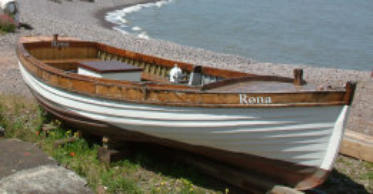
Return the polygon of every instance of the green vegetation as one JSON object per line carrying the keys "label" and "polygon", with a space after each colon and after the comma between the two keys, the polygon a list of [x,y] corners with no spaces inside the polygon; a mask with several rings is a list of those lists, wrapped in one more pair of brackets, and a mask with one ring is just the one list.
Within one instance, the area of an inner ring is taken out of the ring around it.
{"label": "green vegetation", "polygon": [[0,15],[0,34],[4,33],[15,32],[16,28],[16,25],[12,22],[12,18],[10,16],[4,15]]}
{"label": "green vegetation", "polygon": [[0,96],[0,126],[6,129],[5,137],[10,138],[18,138],[27,141],[33,142],[37,142],[38,138],[37,133],[40,129],[44,121],[45,115],[35,102],[26,99],[13,96]]}
{"label": "green vegetation", "polygon": [[[169,157],[157,153],[145,146],[136,146],[136,152],[119,161],[106,165],[97,159],[97,154],[99,146],[97,141],[91,141],[81,138],[74,142],[55,148],[53,143],[57,140],[78,135],[72,130],[63,126],[61,122],[52,118],[36,105],[34,101],[14,96],[0,96],[0,126],[6,129],[5,137],[12,138],[17,138],[39,144],[43,150],[53,157],[62,165],[73,170],[87,179],[89,186],[98,192],[104,190],[105,193],[177,193],[185,194],[194,193],[228,193],[230,189],[226,189],[224,184],[219,185],[218,181],[202,175],[197,170],[190,166],[174,161]],[[373,163],[356,160],[345,156],[339,156],[336,162],[335,168],[324,185],[322,185],[320,189],[328,193],[360,193],[373,192]],[[56,128],[48,133],[40,132],[44,123]]]}
{"label": "green vegetation", "polygon": [[[99,146],[96,141],[88,141],[80,137],[76,142],[66,144],[57,148],[53,147],[56,140],[76,136],[77,138],[77,133],[70,129],[62,125],[60,121],[54,119],[37,106],[36,102],[13,96],[0,96],[0,125],[6,129],[5,137],[10,138],[17,138],[39,144],[44,151],[56,159],[61,165],[73,170],[80,175],[86,177],[88,183],[91,188],[95,190],[105,189],[105,193],[194,193],[223,193],[207,188],[210,187],[223,191],[225,187],[212,182],[205,181],[210,179],[200,174],[197,170],[192,167],[154,155],[145,149],[146,147],[136,149],[136,153],[132,154],[124,159],[120,160],[109,165],[106,165],[97,159],[97,154]],[[47,124],[56,128],[47,134],[41,131],[43,124]]]}

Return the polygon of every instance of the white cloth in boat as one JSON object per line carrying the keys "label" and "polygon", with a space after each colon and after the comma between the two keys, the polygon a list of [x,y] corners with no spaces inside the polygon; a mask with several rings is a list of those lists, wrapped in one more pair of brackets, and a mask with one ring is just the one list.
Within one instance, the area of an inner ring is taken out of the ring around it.
{"label": "white cloth in boat", "polygon": [[175,66],[171,69],[169,75],[170,73],[170,82],[174,83],[178,83],[182,81],[183,77],[183,74],[181,68],[178,67],[176,63]]}

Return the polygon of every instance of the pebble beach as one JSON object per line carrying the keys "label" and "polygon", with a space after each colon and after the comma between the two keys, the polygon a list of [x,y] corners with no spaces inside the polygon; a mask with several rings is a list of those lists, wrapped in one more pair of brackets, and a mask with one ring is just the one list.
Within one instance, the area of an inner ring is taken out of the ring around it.
{"label": "pebble beach", "polygon": [[[217,53],[202,49],[180,45],[168,41],[152,39],[147,40],[139,38],[130,34],[125,35],[118,31],[112,29],[113,24],[105,21],[105,16],[107,12],[119,9],[140,3],[145,3],[154,2],[154,0],[97,0],[93,3],[85,1],[60,1],[63,3],[58,3],[48,0],[18,0],[21,12],[20,18],[22,22],[32,27],[32,30],[21,29],[16,33],[4,35],[0,36],[0,51],[9,58],[3,58],[2,61],[12,61],[8,64],[16,64],[14,49],[17,41],[20,36],[42,35],[49,35],[58,34],[61,36],[69,36],[79,38],[83,40],[98,41],[121,48],[143,53],[185,62],[196,64],[259,74],[288,76],[292,77],[293,68],[303,68],[304,72],[304,79],[309,82],[318,85],[323,85],[344,86],[346,81],[358,81],[357,93],[353,105],[352,112],[347,129],[365,133],[369,135],[373,135],[373,123],[368,119],[373,117],[373,110],[365,107],[372,107],[373,103],[367,99],[373,94],[371,72],[365,71],[314,67],[305,65],[287,64],[277,64],[261,62],[246,58],[229,54]],[[14,66],[4,65],[4,69],[8,69],[10,73],[3,72],[1,79],[3,83],[7,81],[15,86],[8,88],[5,83],[0,91],[17,90],[16,92],[27,96],[27,90],[20,88],[22,81],[15,65]]]}
{"label": "pebble beach", "polygon": [[61,36],[68,36],[90,41],[96,41],[133,51],[189,63],[258,74],[267,75],[276,75],[293,77],[293,69],[298,68],[302,68],[304,72],[304,79],[308,82],[317,85],[325,86],[329,85],[341,87],[348,81],[355,81],[358,83],[356,92],[346,130],[350,130],[373,136],[373,123],[370,118],[373,118],[373,79],[370,71],[363,71],[314,67],[302,64],[276,64],[257,61],[252,59],[234,55],[214,52],[199,48],[195,48],[177,44],[169,41],[153,39],[142,39],[130,34],[124,34],[111,28],[114,26],[105,20],[105,16],[107,12],[142,3],[154,2],[154,0],[97,0],[93,3],[86,1],[73,0],[69,1],[61,0],[62,4],[49,0],[17,0],[20,5],[20,21],[33,29],[20,28],[16,33],[0,34],[0,68],[2,68],[2,72],[0,72],[0,93],[5,94],[14,94],[32,98],[32,96],[22,79],[18,66],[15,50],[19,37],[24,36],[49,35],[58,34]]}

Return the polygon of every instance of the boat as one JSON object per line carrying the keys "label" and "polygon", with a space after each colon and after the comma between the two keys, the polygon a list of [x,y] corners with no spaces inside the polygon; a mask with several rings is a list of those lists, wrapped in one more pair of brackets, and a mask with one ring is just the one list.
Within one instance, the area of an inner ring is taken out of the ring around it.
{"label": "boat", "polygon": [[[25,82],[37,100],[44,109],[64,121],[92,134],[104,136],[126,142],[144,142],[157,144],[175,149],[193,153],[253,175],[264,177],[272,182],[302,190],[313,188],[321,184],[331,171],[344,133],[344,129],[354,92],[355,84],[348,81],[345,86],[321,87],[304,81],[302,69],[294,69],[294,77],[288,77],[253,74],[187,63],[144,54],[122,49],[96,42],[84,41],[72,38],[55,36],[48,36],[21,37],[16,50],[19,61],[19,68]],[[241,182],[236,185],[245,186],[249,183]],[[176,72],[176,76],[169,73]]]}

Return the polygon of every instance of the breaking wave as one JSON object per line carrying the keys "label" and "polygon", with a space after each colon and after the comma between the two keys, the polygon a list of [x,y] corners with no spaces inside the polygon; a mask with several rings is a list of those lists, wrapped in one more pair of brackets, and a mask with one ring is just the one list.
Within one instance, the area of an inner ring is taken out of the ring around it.
{"label": "breaking wave", "polygon": [[162,0],[155,2],[142,4],[138,4],[133,6],[127,7],[123,9],[110,12],[106,13],[105,20],[106,20],[116,25],[113,29],[117,30],[123,33],[124,34],[135,34],[137,37],[145,39],[149,39],[149,36],[145,30],[138,26],[131,26],[130,22],[126,19],[127,15],[132,13],[137,12],[145,8],[153,7],[157,7],[160,8],[165,5],[170,3],[174,0]]}

